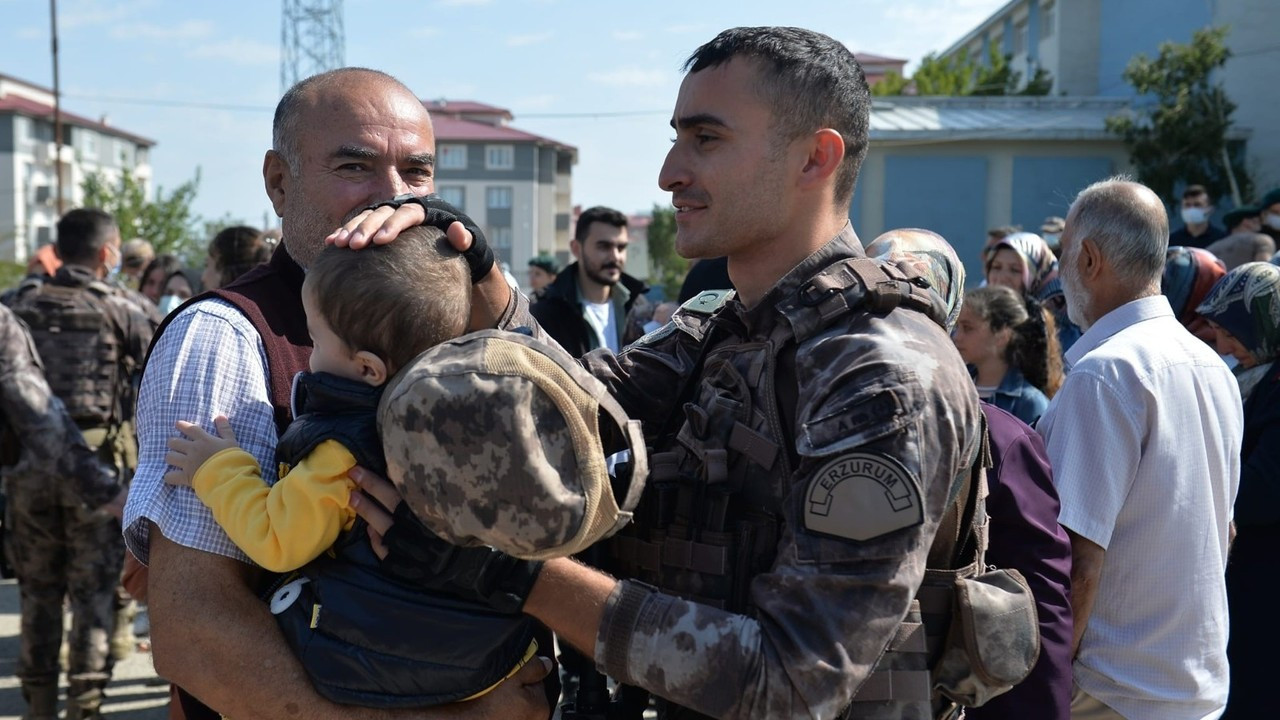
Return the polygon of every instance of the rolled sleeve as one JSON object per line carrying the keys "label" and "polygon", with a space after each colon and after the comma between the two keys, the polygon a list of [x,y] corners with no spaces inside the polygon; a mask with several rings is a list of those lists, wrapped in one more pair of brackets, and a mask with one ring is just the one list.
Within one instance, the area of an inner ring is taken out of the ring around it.
{"label": "rolled sleeve", "polygon": [[125,512],[125,541],[132,553],[144,564],[149,560],[149,522],[154,523],[167,539],[183,546],[250,562],[214,520],[213,515],[190,488],[165,485],[167,441],[177,435],[176,421],[187,420],[215,433],[211,420],[218,415],[227,415],[240,445],[255,458],[263,469],[263,481],[270,486],[276,480],[274,456],[277,437],[267,380],[267,358],[260,338],[246,317],[224,301],[212,300],[192,305],[173,320],[153,348],[141,384],[138,406],[139,465],[134,477]]}

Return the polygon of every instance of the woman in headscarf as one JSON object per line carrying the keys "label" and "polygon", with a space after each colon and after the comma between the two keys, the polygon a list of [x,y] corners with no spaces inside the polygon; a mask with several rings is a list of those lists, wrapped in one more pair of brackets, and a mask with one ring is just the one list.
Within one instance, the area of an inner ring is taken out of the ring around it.
{"label": "woman in headscarf", "polygon": [[[966,713],[972,720],[1009,720],[1030,717],[1058,720],[1068,720],[1071,690],[1071,612],[1066,590],[1069,585],[1070,545],[1065,531],[1058,522],[1059,505],[1042,439],[1016,417],[984,402],[982,408],[987,420],[994,465],[988,473],[989,495],[987,499],[990,539],[986,560],[996,566],[1019,570],[1027,580],[1036,602],[1041,636],[1041,653],[1030,675],[1010,691]],[[927,230],[903,229],[886,232],[866,246],[867,255],[919,271],[930,283],[947,310],[947,330],[951,332],[962,309],[965,276],[963,264],[945,239]]]}
{"label": "woman in headscarf", "polygon": [[1221,260],[1205,249],[1179,246],[1168,248],[1161,290],[1168,299],[1176,317],[1191,333],[1212,346],[1216,341],[1216,333],[1196,310],[1210,290],[1227,271]]}
{"label": "woman in headscarf", "polygon": [[865,247],[866,255],[898,264],[907,264],[928,279],[933,290],[940,296],[947,311],[947,331],[951,330],[959,313],[964,290],[965,273],[963,264],[954,250],[940,235],[927,230],[912,228],[905,228],[885,232]]}
{"label": "woman in headscarf", "polygon": [[1269,716],[1274,711],[1273,674],[1275,648],[1280,647],[1280,626],[1273,619],[1275,552],[1280,546],[1280,360],[1280,266],[1257,262],[1240,266],[1223,276],[1197,310],[1216,331],[1218,351],[1240,360],[1236,372],[1244,401],[1244,429],[1239,490],[1234,508],[1235,535],[1226,576],[1231,631],[1227,655],[1231,666],[1230,693],[1224,718],[1252,718]]}
{"label": "woman in headscarf", "polygon": [[1065,300],[1058,275],[1058,260],[1043,239],[1034,233],[1020,232],[1006,237],[994,244],[987,256],[984,269],[987,285],[1003,285],[1017,291],[1025,298],[1039,301],[1054,317],[1061,352],[1065,353],[1082,334],[1081,330],[1070,321],[1067,315]]}

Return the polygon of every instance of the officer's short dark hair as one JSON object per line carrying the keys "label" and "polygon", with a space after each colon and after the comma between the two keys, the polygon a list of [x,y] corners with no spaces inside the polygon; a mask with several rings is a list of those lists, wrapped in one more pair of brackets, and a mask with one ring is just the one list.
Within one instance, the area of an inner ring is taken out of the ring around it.
{"label": "officer's short dark hair", "polygon": [[600,222],[618,228],[624,228],[628,226],[627,216],[618,210],[602,206],[595,206],[583,211],[579,217],[576,225],[574,239],[582,243],[588,236],[590,227],[593,223]]}
{"label": "officer's short dark hair", "polygon": [[838,172],[835,193],[836,202],[847,205],[851,201],[858,174],[868,146],[870,94],[863,70],[850,51],[841,43],[825,35],[809,30],[791,27],[741,27],[726,30],[696,50],[685,63],[684,70],[693,73],[720,66],[739,56],[754,59],[761,67],[764,82],[759,86],[763,97],[771,106],[775,125],[785,142],[824,128],[832,128],[840,133],[845,143],[846,155]]}
{"label": "officer's short dark hair", "polygon": [[60,258],[64,263],[83,265],[95,265],[99,253],[117,227],[113,216],[102,210],[95,208],[80,208],[68,212],[61,217],[57,223],[57,250]]}
{"label": "officer's short dark hair", "polygon": [[471,274],[461,254],[449,244],[442,230],[431,226],[416,226],[401,233],[393,243],[354,251],[329,245],[308,268],[306,282],[323,317],[335,334],[354,351],[370,351],[386,362],[392,374],[419,354],[440,343],[462,335],[470,318]]}

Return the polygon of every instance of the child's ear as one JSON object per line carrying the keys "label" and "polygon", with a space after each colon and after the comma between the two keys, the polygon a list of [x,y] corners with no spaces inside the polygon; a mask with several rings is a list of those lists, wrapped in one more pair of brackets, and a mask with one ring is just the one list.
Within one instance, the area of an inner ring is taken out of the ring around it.
{"label": "child's ear", "polygon": [[372,386],[381,386],[388,378],[388,369],[386,363],[374,353],[367,351],[357,351],[355,358],[360,367],[361,379]]}

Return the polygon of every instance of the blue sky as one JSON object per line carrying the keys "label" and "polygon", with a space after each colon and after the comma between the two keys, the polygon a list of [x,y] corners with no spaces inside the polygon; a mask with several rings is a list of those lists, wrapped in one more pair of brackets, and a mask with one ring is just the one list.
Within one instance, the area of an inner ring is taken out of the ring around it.
{"label": "blue sky", "polygon": [[[728,26],[794,24],[827,33],[856,50],[918,61],[926,52],[942,50],[1003,4],[1005,0],[737,0],[617,2],[577,0],[345,0],[346,64],[377,68],[397,76],[422,98],[472,99],[512,109],[516,126],[579,147],[572,188],[575,203],[610,205],[631,212],[670,200],[655,183],[671,135],[667,122],[680,82],[679,66],[692,50]],[[158,185],[170,188],[192,177],[198,166],[203,177],[194,209],[205,218],[232,217],[260,225],[270,208],[262,188],[261,159],[270,141],[271,112],[279,96],[280,2],[273,1],[59,0],[60,70],[65,110],[92,117],[107,115],[113,125],[158,141],[151,157]],[[0,0],[0,73],[51,87],[48,3],[43,0]],[[627,113],[623,116],[593,117],[591,113]]]}

